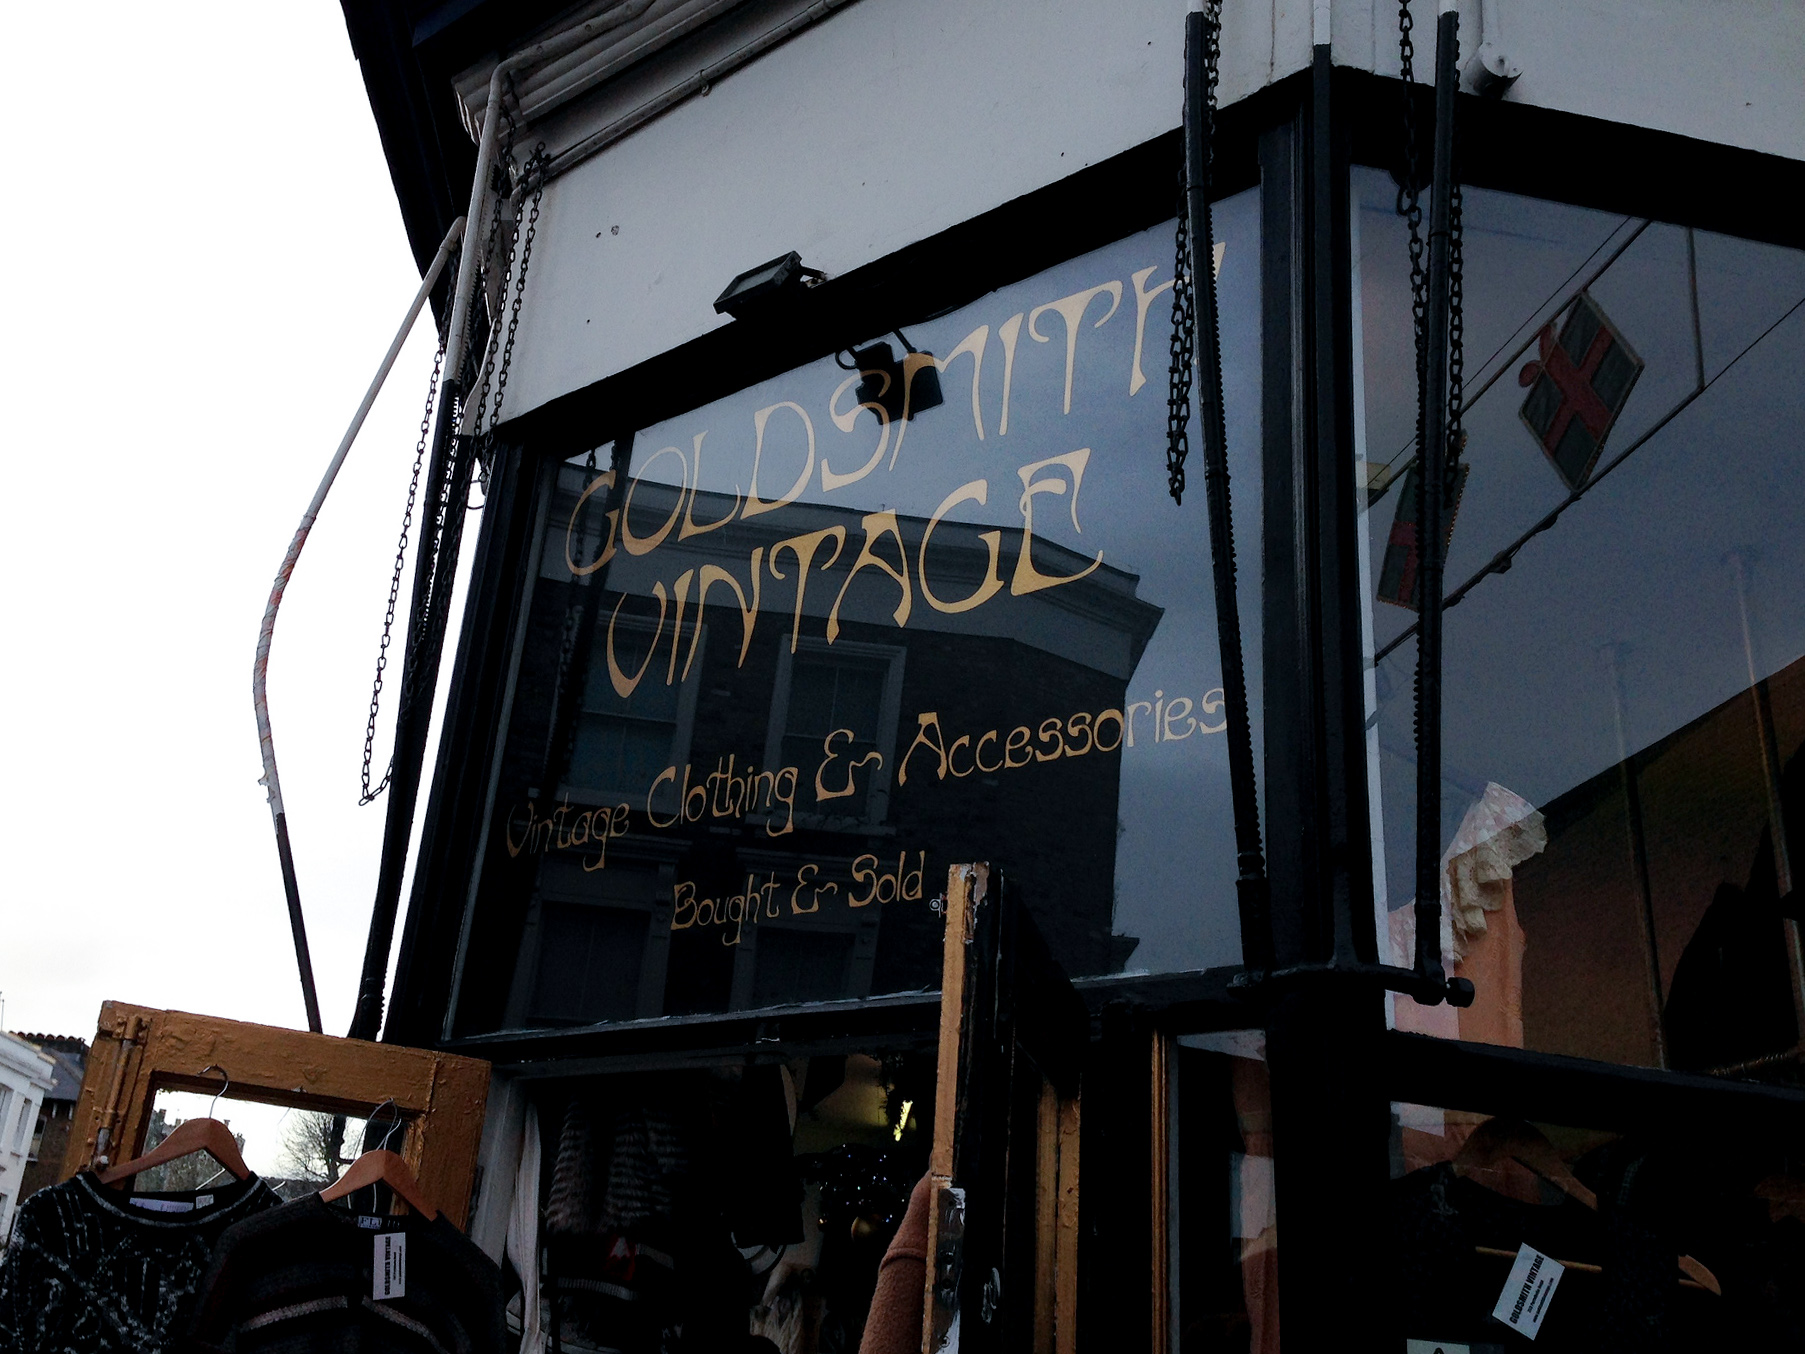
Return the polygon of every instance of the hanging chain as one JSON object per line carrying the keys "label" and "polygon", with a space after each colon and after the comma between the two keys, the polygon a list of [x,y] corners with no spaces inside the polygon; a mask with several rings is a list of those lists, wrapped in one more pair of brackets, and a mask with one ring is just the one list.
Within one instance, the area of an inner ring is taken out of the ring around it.
{"label": "hanging chain", "polygon": [[[1169,490],[1176,504],[1181,503],[1185,488],[1195,368],[1196,299],[1197,278],[1193,275],[1189,223],[1189,192],[1182,160],[1178,180],[1178,201],[1169,368],[1167,469]],[[1197,131],[1204,140],[1207,176],[1217,94],[1220,53],[1220,0],[1209,0],[1205,8],[1204,41],[1204,126]],[[1206,259],[1203,266],[1213,268],[1214,259]]]}
{"label": "hanging chain", "polygon": [[360,807],[373,802],[389,785],[393,770],[393,755],[379,784],[372,787],[371,775],[375,737],[393,627],[421,476],[429,443],[445,352],[445,344],[442,338],[435,357],[418,438],[407,499],[391,579],[370,702],[362,757]]}
{"label": "hanging chain", "polygon": [[[473,432],[482,425],[491,391],[500,336],[498,308],[506,303],[506,292],[519,237],[519,221],[517,215],[509,225],[504,253],[502,241],[503,223],[515,184],[513,153],[517,130],[517,123],[510,104],[514,88],[511,79],[502,97],[506,129],[504,144],[492,178],[491,189],[497,200],[491,213],[490,227],[484,250],[478,290],[483,299],[488,331],[480,372],[480,384],[472,404],[474,415],[470,422]],[[476,321],[472,306],[472,325]]]}
{"label": "hanging chain", "polygon": [[1194,370],[1195,306],[1189,270],[1188,204],[1182,167],[1178,177],[1178,205],[1170,345],[1167,463],[1169,490],[1176,504],[1183,501]]}
{"label": "hanging chain", "polygon": [[[533,193],[524,229],[516,215],[509,253],[509,274],[504,274],[502,294],[505,301],[508,279],[512,280],[512,298],[509,310],[505,341],[501,346],[499,361],[494,367],[494,404],[485,411],[481,402],[477,408],[481,425],[477,441],[478,476],[483,492],[487,492],[489,470],[493,460],[494,429],[500,422],[520,318],[532,251],[541,210],[545,184],[545,170],[550,161],[542,140],[536,146],[523,171],[523,183],[533,183]],[[489,352],[493,358],[500,325],[492,325]],[[488,400],[489,377],[485,375],[482,401]],[[517,270],[512,263],[517,251],[519,260]]]}
{"label": "hanging chain", "polygon": [[1448,403],[1446,423],[1447,437],[1444,477],[1444,505],[1451,512],[1458,481],[1459,458],[1464,448],[1465,436],[1463,428],[1464,379],[1463,250],[1463,197],[1457,174],[1453,173],[1450,186]]}
{"label": "hanging chain", "polygon": [[[393,754],[380,782],[372,786],[372,770],[376,732],[402,578],[429,444],[449,333],[442,330],[421,425],[387,602],[367,721],[362,760],[360,806],[373,802],[390,785],[393,769]],[[435,569],[447,519],[446,491],[457,481],[456,456],[448,458],[430,538],[422,540],[422,550],[431,549],[431,562],[425,566]],[[503,112],[507,121],[506,138],[492,176],[492,188],[505,199],[509,187],[516,122],[511,108],[504,101]],[[501,212],[494,213],[475,284],[481,296],[498,247]],[[410,617],[416,643],[431,630],[433,606],[427,605],[419,616]],[[457,399],[451,412],[454,419],[461,419],[465,402]],[[466,326],[475,326],[474,304]],[[404,700],[416,693],[404,690]],[[429,599],[442,589],[432,588]]]}
{"label": "hanging chain", "polygon": [[1422,182],[1417,134],[1414,65],[1413,19],[1407,0],[1399,0],[1400,76],[1403,88],[1405,150],[1402,182],[1397,193],[1396,211],[1405,221],[1408,229],[1409,277],[1418,391],[1416,442],[1420,458],[1425,433],[1426,412],[1420,395],[1426,372],[1427,275],[1423,229],[1423,211],[1420,200]]}

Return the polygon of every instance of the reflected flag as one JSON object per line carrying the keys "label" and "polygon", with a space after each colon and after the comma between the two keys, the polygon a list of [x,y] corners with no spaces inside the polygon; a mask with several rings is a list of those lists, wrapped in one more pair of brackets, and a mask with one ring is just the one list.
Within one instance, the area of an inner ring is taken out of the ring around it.
{"label": "reflected flag", "polygon": [[[1404,478],[1382,564],[1377,589],[1377,600],[1413,610],[1419,609],[1421,555],[1419,547],[1417,485],[1420,463],[1412,463]],[[1457,467],[1451,501],[1444,510],[1445,532],[1442,547],[1444,561],[1451,539],[1455,518],[1467,482],[1470,466],[1462,461]]]}
{"label": "reflected flag", "polygon": [[1518,383],[1530,391],[1519,413],[1569,490],[1577,490],[1590,476],[1608,435],[1645,365],[1589,294],[1581,291],[1563,321],[1557,315],[1538,334],[1539,359],[1522,366]]}

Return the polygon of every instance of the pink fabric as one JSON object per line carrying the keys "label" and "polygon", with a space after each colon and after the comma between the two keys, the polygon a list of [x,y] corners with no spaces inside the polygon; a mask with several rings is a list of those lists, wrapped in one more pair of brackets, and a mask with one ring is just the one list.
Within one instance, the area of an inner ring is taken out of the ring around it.
{"label": "pink fabric", "polygon": [[925,1306],[931,1177],[924,1176],[913,1189],[902,1223],[880,1263],[874,1294],[860,1346],[860,1354],[917,1354],[921,1348]]}

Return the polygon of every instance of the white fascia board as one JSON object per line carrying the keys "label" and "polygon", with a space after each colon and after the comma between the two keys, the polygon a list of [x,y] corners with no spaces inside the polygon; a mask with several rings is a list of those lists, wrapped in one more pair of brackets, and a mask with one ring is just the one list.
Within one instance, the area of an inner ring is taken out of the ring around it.
{"label": "white fascia board", "polygon": [[[1476,49],[1481,32],[1523,70],[1504,96],[1506,100],[1795,159],[1805,159],[1805,0],[1459,0],[1463,60]],[[1334,0],[1332,56],[1336,64],[1366,69],[1394,79],[1399,73],[1397,5],[1387,0]],[[1433,82],[1437,0],[1412,0],[1418,81]],[[1572,153],[1552,146],[1549,153]]]}
{"label": "white fascia board", "polygon": [[[734,274],[792,250],[831,276],[848,272],[1176,128],[1182,107],[1183,0],[987,0],[857,0],[556,180],[546,190],[509,389],[510,417],[725,325],[711,304]],[[1221,99],[1231,103],[1310,63],[1311,0],[1230,2],[1225,20]],[[621,115],[679,72],[686,76],[771,23],[769,7],[750,6],[668,59],[660,58],[533,130],[555,151]]]}
{"label": "white fascia board", "polygon": [[[732,275],[791,250],[831,276],[848,272],[1173,129],[1181,118],[1183,0],[854,0],[551,182],[546,192],[509,388],[510,418],[727,324],[711,304]],[[1524,71],[1505,99],[1800,159],[1805,146],[1805,0],[1485,0],[1460,0],[1464,49],[1477,46],[1481,25]],[[809,6],[809,0],[752,0],[672,43],[658,37],[700,12],[709,0],[652,0],[639,17],[520,87],[528,114],[579,87],[589,91],[529,128],[555,154],[625,116]],[[1335,64],[1397,76],[1397,10],[1390,0],[1326,0],[1276,0],[1224,0],[1220,101],[1227,106],[1311,64],[1314,40],[1327,29]],[[1433,78],[1436,0],[1415,0],[1418,79]],[[459,80],[474,96],[486,82],[487,62]]]}

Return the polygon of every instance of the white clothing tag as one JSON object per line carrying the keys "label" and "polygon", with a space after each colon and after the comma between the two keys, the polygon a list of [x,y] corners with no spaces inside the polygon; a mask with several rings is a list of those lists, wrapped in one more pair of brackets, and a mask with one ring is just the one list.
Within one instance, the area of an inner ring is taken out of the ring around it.
{"label": "white clothing tag", "polygon": [[1534,1340],[1543,1321],[1552,1295],[1565,1270],[1559,1262],[1525,1243],[1520,1248],[1493,1313],[1495,1318],[1527,1338]]}
{"label": "white clothing tag", "polygon": [[378,1216],[357,1215],[356,1221],[358,1226],[367,1230],[378,1230],[385,1224],[385,1218]]}
{"label": "white clothing tag", "polygon": [[373,1237],[374,1255],[372,1286],[372,1297],[378,1300],[393,1299],[405,1296],[405,1233],[382,1233]]}
{"label": "white clothing tag", "polygon": [[194,1211],[195,1205],[187,1201],[150,1198],[133,1197],[128,1201],[136,1207],[149,1211],[164,1213],[185,1213]]}
{"label": "white clothing tag", "polygon": [[215,1201],[215,1196],[212,1194],[201,1194],[196,1196],[194,1203],[195,1209],[202,1209],[212,1206]]}

